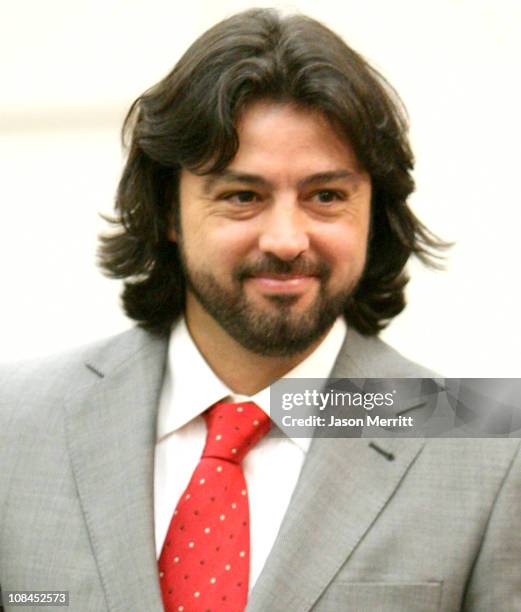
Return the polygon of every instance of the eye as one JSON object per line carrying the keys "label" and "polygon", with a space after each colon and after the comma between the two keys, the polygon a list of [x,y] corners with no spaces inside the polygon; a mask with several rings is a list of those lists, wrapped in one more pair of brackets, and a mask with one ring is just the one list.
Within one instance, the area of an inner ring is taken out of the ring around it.
{"label": "eye", "polygon": [[222,195],[220,199],[223,199],[235,204],[247,204],[255,202],[259,200],[260,196],[256,193],[252,191],[235,191],[237,192],[232,192]]}
{"label": "eye", "polygon": [[317,202],[323,204],[329,204],[337,201],[341,201],[345,200],[345,194],[338,191],[332,190],[321,190],[316,192],[312,195],[312,199]]}

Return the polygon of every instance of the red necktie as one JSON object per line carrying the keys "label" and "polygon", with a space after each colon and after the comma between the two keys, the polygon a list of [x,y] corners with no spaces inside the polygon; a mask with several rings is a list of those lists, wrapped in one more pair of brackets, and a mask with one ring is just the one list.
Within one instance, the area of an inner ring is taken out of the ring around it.
{"label": "red necktie", "polygon": [[250,557],[249,509],[247,489],[241,463],[245,455],[269,431],[270,423],[268,415],[252,402],[219,402],[204,414],[207,425],[206,445],[188,486],[177,504],[163,546],[159,562],[159,574],[165,612],[242,612],[247,603]]}

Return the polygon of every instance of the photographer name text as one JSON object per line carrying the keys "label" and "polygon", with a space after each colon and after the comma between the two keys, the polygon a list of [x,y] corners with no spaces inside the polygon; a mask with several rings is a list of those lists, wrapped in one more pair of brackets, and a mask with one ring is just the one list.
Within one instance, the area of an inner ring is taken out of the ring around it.
{"label": "photographer name text", "polygon": [[342,418],[332,415],[328,418],[316,415],[310,415],[306,417],[296,417],[289,415],[284,415],[281,420],[283,427],[367,427],[371,426],[384,427],[414,427],[413,417],[409,416],[387,417],[382,417],[378,415],[372,415],[368,414],[363,417],[350,417]]}

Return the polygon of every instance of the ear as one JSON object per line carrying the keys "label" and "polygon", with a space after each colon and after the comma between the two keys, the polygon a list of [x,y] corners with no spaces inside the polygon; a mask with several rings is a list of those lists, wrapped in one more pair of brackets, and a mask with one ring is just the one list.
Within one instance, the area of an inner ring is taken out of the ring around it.
{"label": "ear", "polygon": [[169,241],[173,242],[177,242],[178,236],[176,217],[177,212],[175,208],[177,205],[177,203],[174,203],[169,213],[168,218],[168,224],[167,237]]}
{"label": "ear", "polygon": [[174,226],[173,221],[170,227],[167,232],[167,237],[169,241],[173,242],[177,242],[177,232]]}

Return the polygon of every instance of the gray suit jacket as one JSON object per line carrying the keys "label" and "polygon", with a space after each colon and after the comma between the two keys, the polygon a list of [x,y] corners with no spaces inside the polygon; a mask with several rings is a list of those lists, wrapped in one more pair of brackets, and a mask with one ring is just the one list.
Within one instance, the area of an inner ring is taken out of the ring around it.
{"label": "gray suit jacket", "polygon": [[[279,534],[249,601],[247,612],[331,612],[484,611],[512,612],[521,610],[521,470],[518,439],[383,439],[376,442],[395,458],[377,452],[367,439],[315,439],[312,444]],[[3,368],[0,374],[0,582],[3,590],[70,590],[70,609],[79,612],[158,612],[162,609],[154,545],[153,502],[153,467],[157,405],[165,364],[167,343],[136,328],[110,340],[53,360]],[[429,374],[377,339],[367,339],[350,330],[333,372],[334,377],[421,377]]]}

